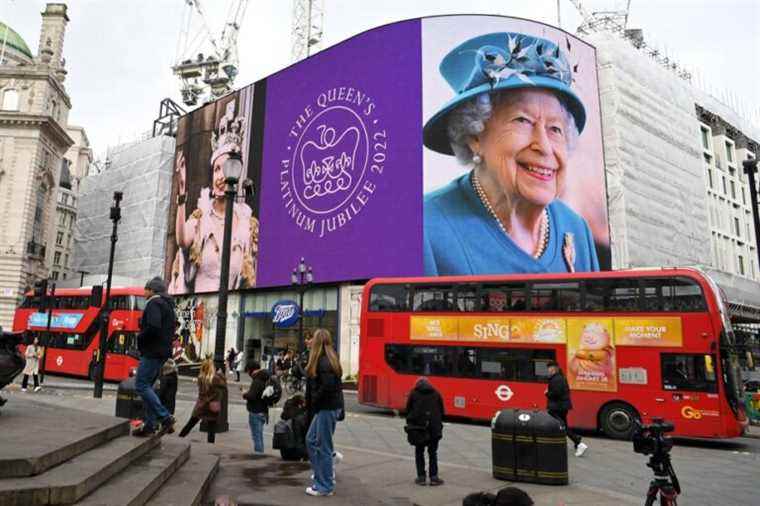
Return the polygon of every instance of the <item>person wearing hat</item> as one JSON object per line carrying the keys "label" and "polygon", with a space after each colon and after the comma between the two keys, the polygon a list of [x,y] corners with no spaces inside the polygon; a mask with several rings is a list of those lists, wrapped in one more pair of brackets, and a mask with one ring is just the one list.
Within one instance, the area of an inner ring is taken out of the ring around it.
{"label": "person wearing hat", "polygon": [[424,143],[430,150],[453,156],[473,170],[426,196],[424,200],[424,268],[426,275],[444,275],[516,272],[566,272],[599,270],[598,261],[591,232],[585,220],[557,198],[572,170],[568,165],[569,155],[586,123],[585,107],[572,88],[572,70],[565,56],[553,41],[517,33],[491,33],[465,41],[446,55],[440,65],[440,72],[456,94],[424,126]]}
{"label": "person wearing hat", "polygon": [[[194,211],[187,217],[186,208],[187,186],[186,161],[183,151],[178,151],[175,164],[176,179],[178,184],[175,232],[178,250],[172,265],[171,293],[205,292],[218,291],[220,281],[220,269],[226,208],[224,163],[232,157],[241,157],[245,134],[245,117],[235,115],[236,97],[226,104],[225,114],[221,117],[211,142],[213,150],[210,160],[211,176],[211,186],[202,189]],[[233,202],[232,235],[230,251],[229,289],[254,287],[256,280],[256,260],[258,249],[259,223],[248,204],[243,202]]]}
{"label": "person wearing hat", "polygon": [[566,431],[566,435],[574,443],[576,456],[581,457],[589,447],[581,441],[581,437],[573,432],[567,424],[567,414],[572,408],[569,385],[558,364],[556,361],[549,361],[547,365],[549,375],[548,386],[545,394],[547,398],[547,410],[550,415],[561,421]]}
{"label": "person wearing hat", "polygon": [[176,324],[174,301],[167,293],[166,285],[162,278],[155,277],[146,283],[144,292],[147,301],[140,320],[140,330],[137,337],[138,349],[140,353],[140,361],[136,372],[135,391],[142,397],[145,410],[144,423],[132,433],[135,437],[146,437],[155,434],[161,435],[174,432],[175,419],[161,401],[153,388],[154,383],[161,373],[163,365],[172,355],[172,341]]}

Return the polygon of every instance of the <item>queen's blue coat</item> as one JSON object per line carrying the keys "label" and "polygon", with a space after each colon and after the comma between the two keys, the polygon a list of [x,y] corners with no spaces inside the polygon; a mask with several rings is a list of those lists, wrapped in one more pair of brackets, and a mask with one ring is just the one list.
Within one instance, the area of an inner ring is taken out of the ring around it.
{"label": "queen's blue coat", "polygon": [[468,173],[454,180],[444,187],[424,196],[424,240],[423,249],[425,274],[437,276],[483,274],[565,272],[569,270],[563,255],[563,245],[567,234],[572,234],[575,248],[575,271],[598,271],[599,267],[592,234],[584,219],[559,200],[555,200],[548,205],[550,232],[549,242],[543,255],[536,259],[518,247],[502,230],[475,193]]}

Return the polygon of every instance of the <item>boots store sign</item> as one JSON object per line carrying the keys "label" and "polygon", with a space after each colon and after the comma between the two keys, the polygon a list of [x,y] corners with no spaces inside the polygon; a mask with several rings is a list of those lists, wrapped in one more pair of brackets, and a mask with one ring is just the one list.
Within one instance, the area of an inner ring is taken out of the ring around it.
{"label": "boots store sign", "polygon": [[291,327],[297,323],[300,315],[300,308],[296,302],[291,300],[282,300],[275,303],[272,308],[271,313],[273,325],[278,328],[286,328]]}

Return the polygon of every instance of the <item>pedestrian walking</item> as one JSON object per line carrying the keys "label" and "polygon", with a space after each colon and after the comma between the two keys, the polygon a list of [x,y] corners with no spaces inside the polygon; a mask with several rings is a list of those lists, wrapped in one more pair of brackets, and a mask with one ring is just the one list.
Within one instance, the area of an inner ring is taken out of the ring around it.
{"label": "pedestrian walking", "polygon": [[229,372],[230,371],[234,371],[235,367],[235,361],[237,354],[237,350],[233,347],[228,350],[226,358],[227,363]]}
{"label": "pedestrian walking", "polygon": [[180,432],[179,437],[186,437],[199,421],[204,421],[207,425],[207,440],[210,444],[215,442],[216,425],[221,409],[221,404],[227,384],[223,373],[215,371],[213,358],[209,356],[202,362],[197,380],[198,396],[190,418]]}
{"label": "pedestrian walking", "polygon": [[[140,320],[140,330],[137,337],[138,350],[141,354],[136,376],[135,390],[143,400],[145,416],[143,424],[133,432],[133,436],[144,437],[156,434],[161,435],[174,432],[175,419],[163,404],[154,390],[153,385],[158,378],[164,364],[171,356],[172,351],[171,346],[176,325],[176,317],[173,299],[167,294],[165,282],[159,277],[155,277],[145,284],[145,296],[147,301]],[[157,422],[159,426],[158,433],[156,426]]]}
{"label": "pedestrian walking", "polygon": [[249,414],[249,425],[253,442],[255,453],[264,453],[263,428],[265,424],[268,424],[269,408],[269,404],[263,395],[270,377],[269,373],[261,367],[259,362],[255,361],[250,363],[250,367],[248,372],[251,378],[251,382],[249,390],[242,395],[246,402],[246,407]]}
{"label": "pedestrian walking", "polygon": [[176,400],[176,394],[178,386],[178,369],[174,360],[175,359],[170,358],[163,365],[159,382],[158,396],[161,402],[173,416],[175,412]]}
{"label": "pedestrian walking", "polygon": [[241,372],[245,371],[246,364],[245,361],[245,355],[244,351],[241,351],[236,354],[234,362],[234,369],[236,377],[236,382],[240,382],[240,376]]}
{"label": "pedestrian walking", "polygon": [[40,391],[41,387],[39,383],[39,362],[42,358],[43,350],[39,345],[39,338],[35,336],[32,343],[26,347],[25,354],[26,364],[23,372],[22,387],[22,391],[27,392],[29,376],[33,376],[34,392]]}
{"label": "pedestrian walking", "polygon": [[327,329],[316,329],[310,344],[309,360],[306,366],[307,383],[306,392],[306,406],[311,420],[306,439],[308,453],[313,472],[313,484],[306,489],[306,494],[314,496],[326,496],[333,495],[335,486],[334,477],[334,455],[333,436],[342,406],[341,400],[342,388],[342,371],[338,357],[333,347],[331,334]]}
{"label": "pedestrian walking", "polygon": [[415,458],[417,477],[415,481],[417,485],[426,485],[425,460],[425,450],[427,449],[429,464],[429,482],[431,486],[443,485],[444,481],[438,475],[437,453],[440,440],[442,436],[444,409],[442,397],[426,377],[420,377],[408,397],[406,408],[406,425],[405,429],[409,443],[415,447]]}
{"label": "pedestrian walking", "polygon": [[581,437],[573,432],[567,423],[567,412],[572,409],[572,405],[570,391],[568,383],[557,362],[551,361],[547,364],[549,375],[548,389],[544,392],[547,398],[547,409],[549,414],[561,421],[566,431],[567,436],[574,443],[575,449],[575,457],[581,457],[589,447],[581,441]]}

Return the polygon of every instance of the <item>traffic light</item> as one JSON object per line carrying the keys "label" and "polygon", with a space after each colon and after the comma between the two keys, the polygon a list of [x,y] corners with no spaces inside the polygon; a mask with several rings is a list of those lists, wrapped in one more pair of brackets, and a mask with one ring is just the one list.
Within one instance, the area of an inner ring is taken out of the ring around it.
{"label": "traffic light", "polygon": [[45,310],[47,306],[47,295],[48,279],[42,279],[35,282],[33,296],[38,301],[39,309],[41,310]]}

